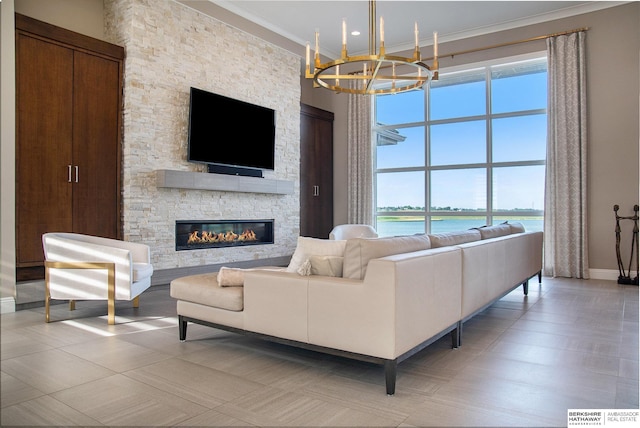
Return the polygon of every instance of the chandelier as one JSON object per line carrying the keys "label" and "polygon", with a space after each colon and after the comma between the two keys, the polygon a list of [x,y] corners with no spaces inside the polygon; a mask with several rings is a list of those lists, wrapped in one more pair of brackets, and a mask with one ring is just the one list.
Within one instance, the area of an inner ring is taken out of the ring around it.
{"label": "chandelier", "polygon": [[342,43],[341,58],[324,63],[320,62],[319,32],[315,32],[315,49],[313,65],[313,71],[311,71],[311,60],[310,43],[306,44],[306,55],[305,78],[313,79],[314,87],[322,87],[340,93],[363,94],[367,95],[398,93],[420,88],[430,80],[438,80],[437,32],[434,32],[434,57],[431,67],[422,62],[419,46],[418,26],[416,22],[414,27],[415,45],[412,58],[389,55],[385,53],[384,37],[384,19],[380,17],[380,48],[376,54],[377,37],[376,32],[376,1],[369,1],[369,55],[349,56],[347,50],[347,30],[346,19],[342,23]]}

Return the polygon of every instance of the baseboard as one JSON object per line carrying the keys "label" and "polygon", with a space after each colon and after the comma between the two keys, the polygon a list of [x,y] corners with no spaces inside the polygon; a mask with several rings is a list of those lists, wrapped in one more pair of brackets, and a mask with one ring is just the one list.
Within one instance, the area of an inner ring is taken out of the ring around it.
{"label": "baseboard", "polygon": [[[610,269],[589,269],[589,274],[591,279],[606,280],[617,281],[619,276],[619,271]],[[632,278],[637,276],[637,272],[631,272],[630,275]]]}
{"label": "baseboard", "polygon": [[4,297],[0,299],[0,314],[11,313],[16,312],[15,298],[11,297]]}

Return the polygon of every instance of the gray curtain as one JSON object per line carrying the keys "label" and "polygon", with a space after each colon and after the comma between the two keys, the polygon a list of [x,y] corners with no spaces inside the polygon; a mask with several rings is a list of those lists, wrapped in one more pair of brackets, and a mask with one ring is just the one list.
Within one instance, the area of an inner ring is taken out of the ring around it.
{"label": "gray curtain", "polygon": [[587,218],[587,113],[585,62],[585,32],[547,38],[548,70],[548,122],[545,194],[544,249],[544,274],[557,277],[589,278],[588,263]]}
{"label": "gray curtain", "polygon": [[371,109],[372,97],[368,95],[361,95],[349,94],[348,105],[348,222],[354,224],[362,224],[373,225],[374,215],[373,177],[374,147],[372,143],[372,136]]}

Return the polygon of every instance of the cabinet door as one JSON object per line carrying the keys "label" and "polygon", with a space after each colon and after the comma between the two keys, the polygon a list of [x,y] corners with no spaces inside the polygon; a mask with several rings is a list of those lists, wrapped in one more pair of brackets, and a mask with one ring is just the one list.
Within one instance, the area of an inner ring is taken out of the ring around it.
{"label": "cabinet door", "polygon": [[73,50],[23,34],[17,33],[16,38],[16,72],[19,77],[16,82],[16,227],[16,260],[18,268],[41,265],[43,258],[41,237],[43,233],[53,231],[70,231],[72,226],[71,200],[72,196],[72,184],[70,180],[72,132]]}
{"label": "cabinet door", "polygon": [[314,220],[312,215],[315,211],[315,203],[314,192],[316,183],[314,178],[315,174],[315,167],[312,161],[314,157],[313,151],[314,147],[315,134],[314,119],[306,114],[301,114],[300,125],[300,236],[314,236]]}
{"label": "cabinet door", "polygon": [[47,232],[76,232],[116,238],[121,238],[120,191],[122,64],[124,56],[124,48],[83,35],[16,13],[16,193],[16,260],[18,281],[42,278],[44,274],[41,235]]}
{"label": "cabinet door", "polygon": [[328,238],[329,234],[333,227],[333,121],[315,118],[315,138],[314,161],[316,171],[315,176],[317,183],[316,192],[314,197],[315,203],[314,216],[317,220],[315,223],[314,236],[321,238]]}
{"label": "cabinet door", "polygon": [[74,56],[73,139],[73,232],[112,238],[117,238],[119,229],[119,166],[120,152],[119,143],[120,81],[119,62],[93,54],[76,51]]}
{"label": "cabinet door", "polygon": [[300,219],[300,235],[326,239],[333,226],[333,113],[308,106],[302,105],[301,115],[300,178],[300,202],[301,206]]}

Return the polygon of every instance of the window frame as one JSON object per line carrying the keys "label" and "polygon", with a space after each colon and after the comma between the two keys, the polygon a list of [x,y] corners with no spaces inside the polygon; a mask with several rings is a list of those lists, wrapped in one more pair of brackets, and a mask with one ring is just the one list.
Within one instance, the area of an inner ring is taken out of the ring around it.
{"label": "window frame", "polygon": [[[374,154],[374,172],[373,176],[374,194],[374,222],[377,229],[378,218],[387,216],[400,217],[423,217],[425,233],[431,233],[432,217],[464,217],[473,216],[484,217],[487,225],[494,224],[494,217],[542,217],[544,222],[544,206],[540,209],[494,210],[493,203],[493,172],[495,168],[502,168],[528,166],[546,166],[546,159],[515,161],[493,162],[493,135],[492,122],[497,119],[539,115],[547,115],[548,109],[544,108],[497,113],[493,113],[491,95],[492,67],[531,60],[539,60],[546,59],[546,51],[536,51],[528,54],[513,56],[447,68],[439,70],[441,75],[459,72],[470,72],[483,69],[485,78],[485,95],[486,113],[481,115],[429,120],[430,110],[430,86],[424,90],[424,117],[422,122],[413,122],[391,125],[376,126],[377,97],[372,104],[372,144],[376,149],[376,130],[401,130],[405,128],[424,127],[424,166],[378,168],[377,149],[373,150]],[[486,171],[486,209],[475,211],[445,211],[432,209],[431,171],[440,171],[468,169],[479,168]],[[485,121],[486,154],[485,161],[476,163],[431,165],[431,126],[466,122]],[[424,211],[378,211],[377,197],[378,174],[408,172],[424,172]]]}

